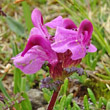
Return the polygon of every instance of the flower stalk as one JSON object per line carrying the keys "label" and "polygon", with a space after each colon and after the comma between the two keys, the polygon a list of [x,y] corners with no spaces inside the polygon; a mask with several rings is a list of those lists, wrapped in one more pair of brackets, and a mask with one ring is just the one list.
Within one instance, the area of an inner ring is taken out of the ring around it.
{"label": "flower stalk", "polygon": [[47,110],[53,110],[53,108],[56,102],[57,97],[59,93],[61,86],[59,86],[57,90],[54,90],[54,91],[49,104]]}

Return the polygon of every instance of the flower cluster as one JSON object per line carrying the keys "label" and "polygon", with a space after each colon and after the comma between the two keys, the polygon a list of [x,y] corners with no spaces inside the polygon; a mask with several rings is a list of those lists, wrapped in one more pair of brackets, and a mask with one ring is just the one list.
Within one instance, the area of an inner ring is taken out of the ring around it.
{"label": "flower cluster", "polygon": [[[72,67],[78,65],[81,61],[82,58],[89,52],[94,52],[97,50],[95,46],[92,43],[91,45],[91,40],[93,29],[92,23],[88,20],[86,19],[82,21],[78,28],[75,24],[71,19],[67,18],[64,19],[60,16],[59,16],[53,20],[45,24],[43,22],[43,18],[41,13],[38,9],[34,9],[31,16],[34,27],[31,30],[27,44],[25,48],[21,53],[16,56],[12,58],[14,60],[14,64],[17,68],[21,69],[24,73],[28,74],[32,74],[37,72],[42,66],[45,62],[46,61],[48,61],[49,71],[50,71],[50,75],[54,80],[58,79],[63,80],[68,74],[65,70],[64,68],[67,68]],[[47,26],[55,29],[55,34],[56,35],[52,36],[48,33]]]}

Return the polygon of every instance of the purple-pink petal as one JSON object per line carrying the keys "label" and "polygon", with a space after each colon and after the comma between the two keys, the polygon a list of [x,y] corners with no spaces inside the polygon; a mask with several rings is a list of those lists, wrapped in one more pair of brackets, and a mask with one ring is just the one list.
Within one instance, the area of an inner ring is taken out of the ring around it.
{"label": "purple-pink petal", "polygon": [[[72,53],[72,57],[71,55],[72,60],[77,60],[83,58],[86,54],[88,52],[94,52],[96,51],[96,47],[91,44],[90,43],[91,38],[93,30],[93,27],[90,21],[86,20],[83,20],[80,25],[79,30],[77,31],[71,29],[67,29],[63,27],[57,27],[55,35],[55,43],[54,43],[51,45],[53,50],[58,53],[63,53],[67,51],[68,50],[70,50]],[[90,49],[85,49],[88,47]],[[67,19],[66,23],[68,21]]]}
{"label": "purple-pink petal", "polygon": [[63,21],[63,27],[67,29],[77,29],[77,27],[74,22],[70,19],[69,18],[65,18]]}
{"label": "purple-pink petal", "polygon": [[52,44],[51,46],[54,51],[58,53],[62,53],[66,52],[68,48],[67,47],[67,41],[62,41],[64,42],[60,42]]}
{"label": "purple-pink petal", "polygon": [[48,60],[48,57],[43,49],[44,48],[42,48],[39,46],[36,46],[32,47],[22,58],[21,53],[17,55],[18,56],[11,58],[14,60],[14,64],[17,68],[22,69],[20,70],[27,74],[32,74],[38,71],[39,69],[40,71],[40,69],[44,63],[44,62]]}
{"label": "purple-pink petal", "polygon": [[47,26],[51,28],[57,28],[58,26],[62,27],[63,25],[63,20],[62,16],[58,16],[58,17],[51,21],[45,24],[45,26]]}
{"label": "purple-pink petal", "polygon": [[76,46],[69,48],[71,51],[72,53],[72,57],[71,55],[72,60],[76,60],[81,59],[84,57],[85,57],[86,53],[86,48],[84,46],[80,45],[76,45]]}
{"label": "purple-pink petal", "polygon": [[32,12],[31,17],[33,24],[35,27],[39,28],[40,25],[43,25],[43,18],[41,13],[40,10],[39,11],[36,7]]}
{"label": "purple-pink petal", "polygon": [[[34,9],[32,13],[31,18],[34,25],[36,27],[31,30],[32,32],[31,33],[33,33],[33,32],[35,33],[36,30],[36,34],[40,35],[39,34],[42,35],[44,37],[50,38],[50,36],[45,25],[43,24],[43,18],[41,12],[37,8]],[[37,28],[35,29],[35,28]]]}
{"label": "purple-pink petal", "polygon": [[67,39],[71,37],[74,39],[77,39],[77,32],[73,30],[66,29],[62,27],[57,27],[55,35],[55,42],[61,41]]}
{"label": "purple-pink petal", "polygon": [[51,28],[55,28],[56,29],[58,27],[63,27],[67,29],[76,29],[77,27],[73,21],[71,19],[67,18],[63,19],[62,16],[58,16],[58,17],[51,21],[45,24],[45,26],[47,26]]}
{"label": "purple-pink petal", "polygon": [[96,52],[97,50],[97,48],[92,44],[91,43],[87,50],[87,52]]}
{"label": "purple-pink petal", "polygon": [[34,35],[30,36],[30,38],[28,40],[28,42],[23,52],[22,51],[22,56],[24,56],[27,51],[31,48],[36,45],[38,45],[45,49],[52,48],[50,46],[50,42],[45,38],[39,35]]}
{"label": "purple-pink petal", "polygon": [[33,35],[37,35],[35,34],[43,36],[41,30],[40,32],[39,28],[35,27],[33,27],[30,32],[29,38]]}
{"label": "purple-pink petal", "polygon": [[88,20],[86,19],[82,21],[79,27],[79,31],[77,32],[82,33],[85,31],[88,31],[89,36],[91,37],[93,30],[93,26],[91,22]]}
{"label": "purple-pink petal", "polygon": [[51,49],[51,45],[49,40],[39,35],[37,35],[33,34],[33,36],[32,34],[28,40],[28,42],[24,50],[21,55],[22,56],[24,56],[32,47],[37,45],[43,48],[45,52],[49,58],[48,60],[50,64],[51,62],[51,64],[57,62],[57,56],[55,52]]}
{"label": "purple-pink petal", "polygon": [[[93,32],[93,26],[92,23],[90,21],[86,19],[81,22],[81,24],[80,23],[79,30],[78,30],[78,37],[79,37],[79,39],[85,40],[83,42],[86,44],[89,42],[92,36],[92,32]],[[82,38],[80,38],[80,36],[83,34],[83,36],[84,38],[83,39]],[[87,34],[85,35],[85,34]],[[86,32],[86,33],[85,33]]]}
{"label": "purple-pink petal", "polygon": [[76,39],[75,39],[71,37],[70,37],[66,39],[61,41],[62,42],[57,42],[52,44],[51,46],[54,51],[58,53],[63,53],[67,51],[68,50],[72,51],[71,50],[71,48],[75,47],[75,46],[79,45],[79,44]]}

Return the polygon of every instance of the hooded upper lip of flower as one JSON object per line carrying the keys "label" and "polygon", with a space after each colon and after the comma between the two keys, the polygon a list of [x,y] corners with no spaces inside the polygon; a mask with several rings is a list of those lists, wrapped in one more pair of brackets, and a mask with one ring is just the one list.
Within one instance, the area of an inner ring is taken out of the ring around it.
{"label": "hooded upper lip of flower", "polygon": [[41,66],[43,65],[45,61],[47,61],[51,64],[56,64],[57,60],[57,56],[55,52],[51,49],[51,44],[49,40],[47,40],[51,37],[50,36],[44,24],[43,23],[43,18],[41,13],[38,9],[34,9],[31,16],[32,21],[35,27],[31,30],[29,38],[26,46],[23,52],[22,52],[15,57],[12,58],[14,61],[15,66],[19,68],[25,73],[29,74],[37,72],[39,69],[40,71]]}
{"label": "hooded upper lip of flower", "polygon": [[35,27],[33,28],[32,29],[30,33],[30,38],[29,36],[28,42],[24,50],[21,55],[22,56],[24,56],[26,52],[34,46],[37,45],[41,46],[49,57],[50,57],[49,59],[49,63],[53,63],[55,59],[55,61],[57,60],[57,56],[55,52],[51,49],[51,45],[49,40],[47,40],[51,37],[50,36],[44,24],[43,23],[43,18],[41,13],[37,8],[33,10],[31,17],[33,23]]}
{"label": "hooded upper lip of flower", "polygon": [[75,24],[72,20],[68,18],[64,19],[60,16],[50,22],[45,24],[45,25],[50,27],[52,28],[56,28],[55,38],[55,42],[52,44],[51,45],[53,50],[58,53],[63,53],[67,51],[68,50],[70,50],[72,53],[72,57],[71,55],[72,60],[75,60],[83,58],[86,54],[88,52],[95,52],[97,50],[95,46],[90,42],[92,36],[93,28],[92,23],[88,20],[86,19],[82,21],[78,29],[77,26]]}

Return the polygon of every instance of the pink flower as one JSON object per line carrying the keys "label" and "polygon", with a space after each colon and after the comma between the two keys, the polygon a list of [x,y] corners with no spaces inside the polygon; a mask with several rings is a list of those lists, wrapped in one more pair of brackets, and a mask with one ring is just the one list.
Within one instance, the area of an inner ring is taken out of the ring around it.
{"label": "pink flower", "polygon": [[23,52],[22,52],[15,57],[11,58],[14,60],[14,64],[17,68],[21,69],[24,73],[31,74],[35,73],[36,72],[41,68],[45,61],[47,61],[51,64],[54,65],[57,61],[57,55],[51,48],[51,44],[49,40],[48,40],[50,36],[48,33],[48,32],[44,24],[43,23],[43,19],[41,13],[38,9],[34,9],[31,16],[32,20],[33,23],[35,27],[31,30],[29,38],[26,46]]}
{"label": "pink flower", "polygon": [[[45,24],[43,24],[43,18],[41,13],[38,9],[34,9],[31,16],[32,20],[33,23],[35,27],[31,30],[27,44],[25,48],[21,53],[11,59],[15,60],[14,61],[15,66],[20,69],[25,73],[30,74],[32,74],[38,71],[47,60],[50,73],[50,75],[54,80],[59,79],[63,80],[64,78],[68,76],[68,73],[65,72],[64,68],[70,67],[78,65],[81,61],[81,59],[85,56],[87,52],[94,52],[96,51],[96,47],[95,46],[91,44],[90,40],[92,35],[93,27],[90,21],[86,20],[82,21],[78,29],[77,27],[73,21],[71,19],[67,18],[64,19],[60,16],[56,18],[50,22]],[[53,36],[54,40],[53,40],[51,35],[48,32],[46,26],[48,26],[56,29],[55,36]]]}
{"label": "pink flower", "polygon": [[[57,17],[57,18],[49,23],[45,24],[48,26],[52,28],[56,28],[55,38],[55,42],[52,44],[51,45],[53,50],[58,53],[63,53],[67,51],[68,50],[70,50],[72,53],[71,57],[73,61],[74,60],[80,59],[84,57],[85,57],[86,53],[89,52],[95,52],[97,50],[95,46],[92,43],[91,45],[91,40],[90,42],[92,36],[93,28],[92,23],[88,20],[86,19],[82,21],[79,27],[80,28],[76,28],[76,26],[72,20],[68,19],[62,19],[61,17]],[[55,23],[56,21],[56,25]]]}

